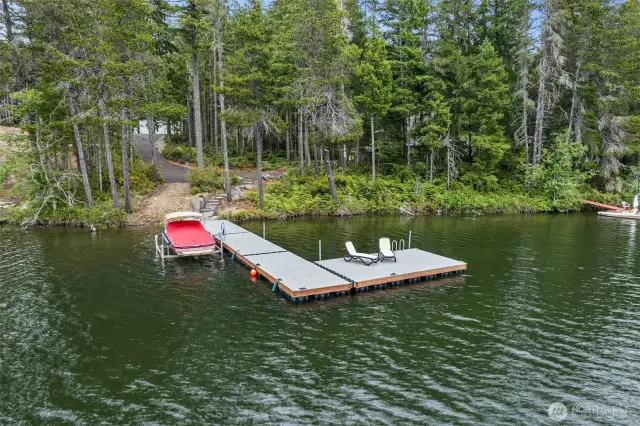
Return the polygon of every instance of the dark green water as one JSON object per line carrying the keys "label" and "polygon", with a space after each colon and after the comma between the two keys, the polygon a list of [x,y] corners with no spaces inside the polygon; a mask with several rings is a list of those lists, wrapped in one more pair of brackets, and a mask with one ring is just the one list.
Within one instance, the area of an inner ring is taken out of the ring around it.
{"label": "dark green water", "polygon": [[[378,235],[402,238],[413,229],[413,246],[469,262],[468,274],[434,284],[421,284],[296,306],[271,293],[268,282],[252,283],[247,269],[227,256],[201,261],[168,261],[163,265],[153,254],[153,229],[110,232],[93,235],[85,231],[52,229],[26,232],[13,228],[0,228],[0,424],[99,424],[305,423],[398,424],[550,424],[547,409],[552,402],[563,402],[570,411],[566,424],[639,424],[640,414],[640,223],[582,215],[566,216],[517,216],[477,218],[395,218],[309,219],[267,224],[267,238],[308,259],[317,259],[317,239],[323,239],[323,258],[339,256],[345,239],[357,241],[358,250],[374,250]],[[261,234],[260,222],[244,226]],[[594,416],[583,413],[589,407],[600,407]]]}

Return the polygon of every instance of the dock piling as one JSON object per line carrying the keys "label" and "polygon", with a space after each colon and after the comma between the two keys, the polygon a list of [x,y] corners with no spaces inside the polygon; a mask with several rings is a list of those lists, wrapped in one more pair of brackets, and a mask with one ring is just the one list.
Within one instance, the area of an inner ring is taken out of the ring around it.
{"label": "dock piling", "polygon": [[408,242],[408,247],[410,250],[411,246],[411,240],[412,236],[412,232],[410,229],[409,233]]}
{"label": "dock piling", "polygon": [[318,242],[319,254],[319,261],[323,260],[322,259],[321,254],[321,241],[319,238]]}

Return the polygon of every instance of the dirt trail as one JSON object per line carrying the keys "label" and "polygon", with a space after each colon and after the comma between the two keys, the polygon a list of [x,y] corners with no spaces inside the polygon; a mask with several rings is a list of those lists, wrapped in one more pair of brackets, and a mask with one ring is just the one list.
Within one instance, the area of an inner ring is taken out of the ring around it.
{"label": "dirt trail", "polygon": [[191,189],[189,184],[185,183],[170,183],[159,186],[151,195],[141,199],[138,205],[134,206],[135,210],[133,214],[129,216],[126,224],[129,226],[136,226],[162,223],[165,214],[180,211],[187,211],[191,210],[190,200],[191,196]]}

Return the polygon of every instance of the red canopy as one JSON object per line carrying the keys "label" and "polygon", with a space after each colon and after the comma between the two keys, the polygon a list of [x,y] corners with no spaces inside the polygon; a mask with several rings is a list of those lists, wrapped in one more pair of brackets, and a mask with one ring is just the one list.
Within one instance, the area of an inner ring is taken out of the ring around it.
{"label": "red canopy", "polygon": [[199,221],[192,220],[190,221],[181,221],[171,222],[166,225],[166,235],[168,240],[170,241],[174,248],[184,248],[203,247],[215,245],[215,241],[211,235],[207,232]]}

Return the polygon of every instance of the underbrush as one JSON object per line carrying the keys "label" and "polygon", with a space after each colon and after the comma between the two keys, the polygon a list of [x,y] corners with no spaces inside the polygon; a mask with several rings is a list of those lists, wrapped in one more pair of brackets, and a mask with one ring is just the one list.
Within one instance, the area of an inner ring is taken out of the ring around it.
{"label": "underbrush", "polygon": [[[27,155],[16,156],[7,163],[10,167],[3,167],[2,170],[9,170],[12,184],[10,195],[14,198],[22,201],[19,207],[13,208],[4,216],[9,222],[26,226],[94,226],[98,228],[114,228],[123,226],[127,218],[127,213],[122,209],[114,209],[107,169],[103,170],[102,192],[99,190],[98,176],[94,171],[89,177],[94,207],[89,207],[86,201],[80,172],[72,169],[42,169],[33,157],[33,153],[28,151]],[[130,195],[132,199],[139,195],[146,195],[152,193],[155,187],[153,166],[136,157],[129,167],[130,187]],[[123,191],[123,179],[121,161],[114,151],[114,169],[120,204],[124,206]],[[158,184],[163,182],[161,174],[158,178]],[[7,179],[3,172],[2,180]]]}
{"label": "underbrush", "polygon": [[[620,195],[603,194],[591,189],[584,189],[568,203],[564,203],[562,209],[541,191],[519,192],[514,187],[492,192],[479,192],[458,182],[454,184],[447,190],[445,182],[425,182],[414,177],[378,176],[373,184],[369,174],[348,175],[336,172],[335,179],[339,199],[336,203],[332,198],[326,176],[315,177],[311,172],[302,175],[294,171],[282,180],[268,184],[266,189],[263,209],[240,210],[230,215],[236,220],[265,219],[279,219],[296,216],[309,215],[412,214],[420,215],[433,213],[482,215],[487,214],[557,212],[575,211],[583,208],[582,199],[586,198],[610,204],[619,204]],[[248,199],[257,206],[257,192],[253,191],[248,194]]]}
{"label": "underbrush", "polygon": [[[171,144],[167,144],[164,149],[162,155],[168,160],[182,163],[195,164],[197,160],[196,149],[185,145]],[[229,167],[232,169],[256,168],[256,152],[246,152],[241,155],[237,155],[229,156]],[[272,153],[268,152],[263,155],[263,170],[276,170],[288,167],[291,163],[286,160]],[[215,155],[212,148],[208,147],[204,149],[205,166],[211,166],[224,167],[223,157],[220,155]]]}
{"label": "underbrush", "polygon": [[[204,193],[212,193],[216,191],[224,189],[224,174],[216,167],[209,166],[204,168],[197,168],[190,171],[188,176],[190,181],[193,194]],[[231,173],[230,176],[231,185],[240,185],[240,179],[235,174]]]}
{"label": "underbrush", "polygon": [[111,200],[97,202],[91,209],[84,203],[79,203],[72,205],[47,203],[43,204],[35,200],[22,207],[12,209],[9,220],[14,223],[26,226],[74,226],[83,227],[94,226],[99,229],[112,228],[120,227],[124,225],[128,215],[122,210],[114,209]]}

